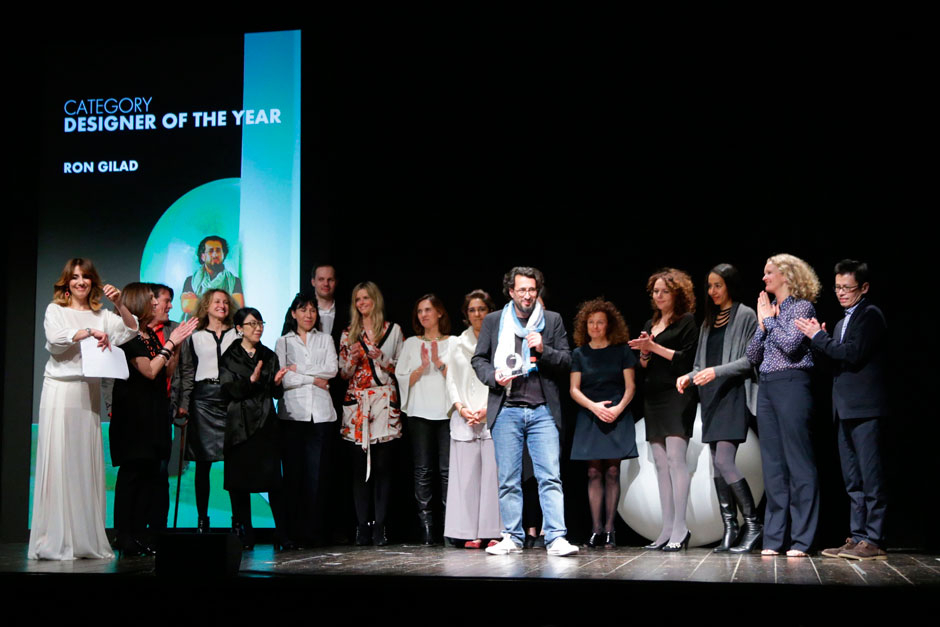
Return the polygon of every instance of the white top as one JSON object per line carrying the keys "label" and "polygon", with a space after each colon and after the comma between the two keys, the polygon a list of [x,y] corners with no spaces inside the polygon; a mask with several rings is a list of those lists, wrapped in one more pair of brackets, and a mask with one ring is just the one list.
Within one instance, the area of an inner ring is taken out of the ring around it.
{"label": "white top", "polygon": [[217,380],[219,376],[219,356],[225,353],[229,347],[238,337],[233,327],[222,332],[221,342],[217,343],[215,334],[206,328],[192,334],[191,339],[194,352],[197,358],[197,365],[193,381],[203,381],[209,379]]}
{"label": "white top", "polygon": [[[411,373],[421,366],[421,346],[426,346],[430,359],[431,343],[416,336],[407,339],[404,344],[396,366],[396,377],[400,388],[402,410],[409,416],[433,420],[449,420],[448,414],[452,405],[447,394],[444,376],[437,369],[432,362],[427,371],[421,376],[413,387],[409,385]],[[451,344],[454,340],[453,336],[437,341],[439,359],[446,364]]]}
{"label": "white top", "polygon": [[46,339],[45,349],[51,354],[44,371],[46,377],[64,380],[77,380],[82,378],[82,369],[81,354],[79,342],[73,342],[72,338],[81,329],[89,328],[103,331],[107,334],[112,345],[119,346],[136,337],[137,328],[130,329],[125,326],[121,317],[113,312],[102,308],[98,311],[86,310],[78,310],[50,303],[45,311],[44,324]]}
{"label": "white top", "polygon": [[282,383],[284,390],[283,401],[285,411],[279,413],[280,418],[295,421],[321,423],[337,421],[337,416],[329,391],[314,385],[314,378],[330,379],[336,376],[338,369],[337,355],[331,336],[314,330],[307,334],[307,344],[292,330],[277,340],[275,350],[281,367],[296,365],[296,371],[288,371],[285,375]]}
{"label": "white top", "polygon": [[323,333],[327,335],[331,335],[335,321],[336,313],[335,299],[329,309],[323,309],[318,306],[318,317],[320,321]]}
{"label": "white top", "polygon": [[[477,344],[477,339],[472,328],[468,328],[459,336],[453,339],[451,349],[446,362],[448,366],[446,380],[447,393],[452,404],[459,402],[472,411],[486,408],[488,397],[488,387],[480,381],[471,365],[471,360]],[[450,427],[451,439],[458,441],[467,441],[492,438],[485,422],[471,427],[457,411],[451,410]]]}

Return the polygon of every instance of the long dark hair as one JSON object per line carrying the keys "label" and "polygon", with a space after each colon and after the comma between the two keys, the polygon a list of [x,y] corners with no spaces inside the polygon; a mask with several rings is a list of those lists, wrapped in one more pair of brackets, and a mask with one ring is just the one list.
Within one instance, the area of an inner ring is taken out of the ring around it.
{"label": "long dark hair", "polygon": [[[297,322],[291,313],[311,303],[317,309],[318,303],[315,292],[304,290],[296,294],[285,314],[285,318],[281,333],[282,336],[288,333],[297,331]],[[322,331],[321,321],[318,308],[314,328],[318,331]]]}
{"label": "long dark hair", "polygon": [[439,325],[439,332],[443,335],[448,335],[451,329],[450,318],[442,301],[434,293],[429,293],[420,297],[415,303],[413,308],[412,319],[413,329],[416,335],[423,335],[425,331],[418,318],[418,307],[422,301],[428,300],[434,309],[440,314]]}
{"label": "long dark hair", "polygon": [[740,283],[739,272],[733,265],[725,263],[721,263],[712,268],[705,277],[705,296],[704,300],[705,318],[705,326],[708,328],[713,326],[719,312],[718,308],[708,294],[708,276],[713,273],[721,277],[725,284],[729,297],[733,303],[740,302]]}

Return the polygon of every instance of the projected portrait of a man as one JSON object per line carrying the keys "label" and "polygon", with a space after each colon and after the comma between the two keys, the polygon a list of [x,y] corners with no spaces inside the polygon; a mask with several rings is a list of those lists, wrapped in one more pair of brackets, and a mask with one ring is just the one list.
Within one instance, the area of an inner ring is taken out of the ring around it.
{"label": "projected portrait of a man", "polygon": [[201,265],[194,274],[186,278],[182,289],[181,300],[182,308],[188,318],[195,313],[200,296],[208,290],[217,289],[223,289],[231,295],[239,308],[244,306],[244,297],[240,278],[224,267],[224,262],[229,250],[228,243],[225,238],[217,235],[210,235],[203,238],[197,248],[197,257]]}

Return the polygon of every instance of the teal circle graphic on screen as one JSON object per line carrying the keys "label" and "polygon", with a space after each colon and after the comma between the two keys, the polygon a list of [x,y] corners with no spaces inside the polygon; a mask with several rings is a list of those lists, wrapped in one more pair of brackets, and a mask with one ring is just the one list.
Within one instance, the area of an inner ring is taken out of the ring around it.
{"label": "teal circle graphic on screen", "polygon": [[154,227],[143,250],[140,275],[142,281],[160,283],[170,286],[174,291],[173,309],[170,313],[170,319],[178,321],[184,318],[180,298],[184,282],[201,266],[195,250],[205,236],[216,235],[225,239],[228,245],[228,252],[224,260],[225,268],[240,276],[239,220],[240,216],[240,178],[227,178],[209,182],[199,186],[186,193],[167,208]]}

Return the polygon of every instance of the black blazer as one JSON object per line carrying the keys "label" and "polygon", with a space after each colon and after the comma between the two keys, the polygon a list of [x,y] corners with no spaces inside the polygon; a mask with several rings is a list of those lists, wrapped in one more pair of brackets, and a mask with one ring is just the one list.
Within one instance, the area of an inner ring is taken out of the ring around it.
{"label": "black blazer", "polygon": [[814,336],[811,343],[814,350],[825,355],[834,361],[834,375],[832,396],[834,417],[845,419],[869,418],[887,415],[888,407],[885,379],[887,358],[886,353],[886,321],[880,309],[863,299],[851,317],[842,342],[838,341],[845,318],[836,323],[832,337],[825,331],[821,331]]}
{"label": "black blazer", "polygon": [[[544,311],[545,326],[542,332],[543,351],[538,360],[538,374],[541,378],[543,393],[558,429],[562,433],[562,420],[559,387],[555,379],[567,376],[570,370],[571,354],[566,332],[560,315],[550,311]],[[478,377],[489,389],[487,408],[487,423],[491,430],[505,398],[505,387],[497,384],[495,378],[495,368],[491,362],[498,343],[500,317],[502,310],[487,315],[483,322],[475,353],[471,360],[472,365]]]}

